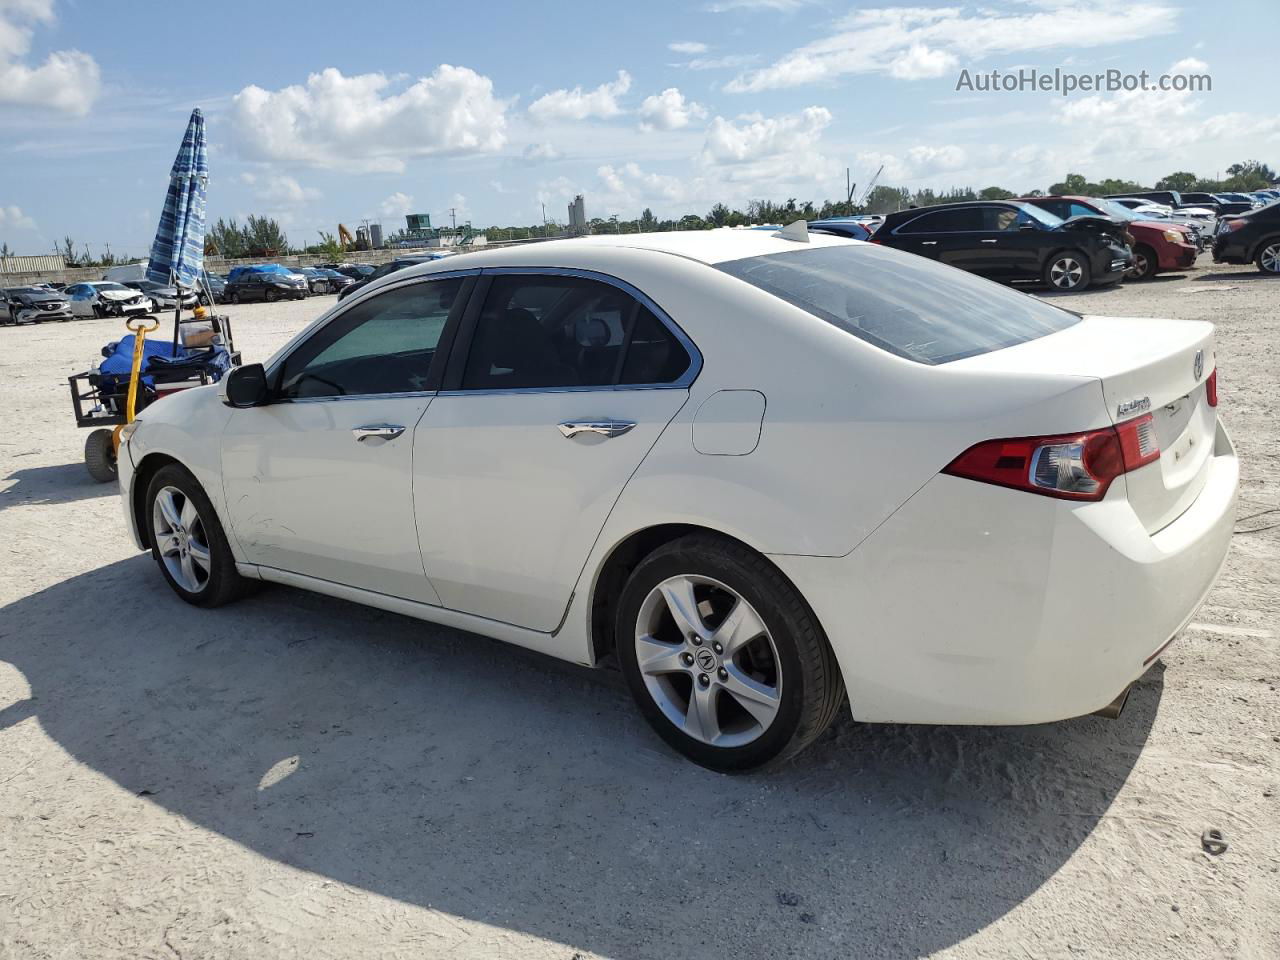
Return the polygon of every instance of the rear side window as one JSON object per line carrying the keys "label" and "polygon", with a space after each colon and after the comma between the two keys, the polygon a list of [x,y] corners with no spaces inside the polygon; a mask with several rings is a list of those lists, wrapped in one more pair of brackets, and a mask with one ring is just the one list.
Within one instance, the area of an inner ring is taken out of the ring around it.
{"label": "rear side window", "polygon": [[963,208],[938,211],[926,214],[909,222],[895,232],[903,234],[980,231],[984,229],[984,220],[981,208]]}
{"label": "rear side window", "polygon": [[922,257],[874,245],[843,245],[787,252],[721,263],[718,268],[894,355],[925,364],[940,364],[1001,349],[1057,332],[1080,322],[1077,316],[1022,293]]}
{"label": "rear side window", "polygon": [[644,304],[616,286],[592,279],[563,276],[511,275],[494,277],[476,325],[460,387],[467,390],[597,387],[670,383],[678,380],[690,365],[691,357],[674,335]]}

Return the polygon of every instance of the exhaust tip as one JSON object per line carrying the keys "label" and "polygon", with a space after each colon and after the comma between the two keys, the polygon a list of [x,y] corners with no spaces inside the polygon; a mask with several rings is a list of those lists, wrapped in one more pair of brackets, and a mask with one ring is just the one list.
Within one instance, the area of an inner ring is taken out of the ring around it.
{"label": "exhaust tip", "polygon": [[1096,716],[1108,719],[1117,719],[1121,714],[1126,704],[1131,691],[1133,687],[1133,683],[1129,683],[1123,690],[1114,700],[1102,708],[1092,713],[1091,716]]}

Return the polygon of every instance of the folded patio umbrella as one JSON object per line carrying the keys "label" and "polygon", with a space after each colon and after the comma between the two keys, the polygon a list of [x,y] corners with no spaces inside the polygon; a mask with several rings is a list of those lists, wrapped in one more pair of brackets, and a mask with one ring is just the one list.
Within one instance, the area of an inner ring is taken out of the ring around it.
{"label": "folded patio umbrella", "polygon": [[192,112],[181,146],[171,170],[170,181],[156,235],[151,248],[146,278],[157,283],[191,289],[197,285],[203,271],[206,199],[208,176],[208,158],[203,114],[197,107]]}

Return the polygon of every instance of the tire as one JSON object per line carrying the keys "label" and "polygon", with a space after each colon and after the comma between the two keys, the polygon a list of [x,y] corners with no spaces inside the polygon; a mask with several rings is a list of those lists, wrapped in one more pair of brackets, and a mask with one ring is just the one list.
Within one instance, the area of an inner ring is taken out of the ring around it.
{"label": "tire", "polygon": [[105,318],[106,313],[101,304],[95,303],[92,308],[93,314],[95,318]]}
{"label": "tire", "polygon": [[228,302],[235,305],[239,305],[241,302],[239,291],[234,291],[227,295]]}
{"label": "tire", "polygon": [[118,476],[117,471],[116,452],[113,441],[113,430],[101,428],[92,431],[85,440],[84,457],[87,470],[94,480],[101,483],[115,482]]}
{"label": "tire", "polygon": [[[663,740],[697,764],[723,772],[740,772],[782,761],[803,749],[829,727],[845,697],[842,677],[821,626],[795,587],[765,558],[734,541],[710,534],[693,534],[659,548],[638,565],[624,586],[615,617],[616,651],[626,682],[642,714]],[[693,622],[682,628],[663,590],[694,599],[678,608],[692,609]]]}
{"label": "tire", "polygon": [[264,295],[266,302],[271,303],[275,303],[279,298],[279,294],[273,289],[268,289]]}
{"label": "tire", "polygon": [[1090,285],[1091,273],[1087,257],[1075,250],[1068,250],[1053,254],[1046,263],[1043,276],[1044,282],[1054,290],[1066,292],[1072,292],[1085,289]]}
{"label": "tire", "polygon": [[1131,280],[1144,281],[1152,279],[1159,270],[1158,254],[1150,247],[1145,245],[1138,245],[1133,249],[1134,261],[1134,267],[1125,273],[1125,278]]}
{"label": "tire", "polygon": [[[177,595],[186,602],[201,607],[217,607],[236,599],[245,592],[248,584],[238,573],[226,536],[212,505],[195,477],[181,465],[173,463],[159,469],[150,482],[144,501],[144,518],[152,555],[166,580]],[[162,498],[167,507],[158,506],[157,501]]]}
{"label": "tire", "polygon": [[1260,272],[1269,276],[1275,276],[1280,275],[1280,238],[1270,238],[1261,243],[1254,259],[1255,264]]}

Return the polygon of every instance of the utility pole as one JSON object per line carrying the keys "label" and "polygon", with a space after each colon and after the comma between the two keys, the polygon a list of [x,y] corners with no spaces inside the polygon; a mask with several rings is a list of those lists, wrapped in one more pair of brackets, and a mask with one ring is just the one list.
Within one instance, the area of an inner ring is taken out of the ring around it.
{"label": "utility pole", "polygon": [[457,228],[456,223],[456,208],[451,207],[450,210],[452,229],[455,233]]}

